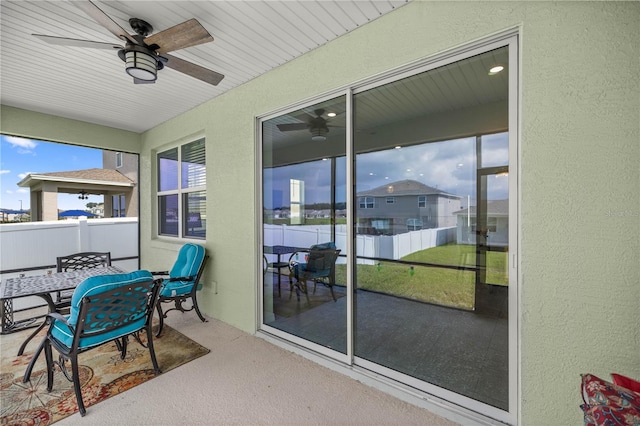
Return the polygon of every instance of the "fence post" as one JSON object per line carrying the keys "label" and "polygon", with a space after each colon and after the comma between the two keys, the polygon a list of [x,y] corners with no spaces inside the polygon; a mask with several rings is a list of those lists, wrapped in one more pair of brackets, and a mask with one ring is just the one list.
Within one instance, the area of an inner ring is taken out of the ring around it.
{"label": "fence post", "polygon": [[78,238],[79,252],[83,252],[90,251],[89,246],[90,248],[90,236],[89,231],[88,222],[86,217],[82,216],[78,218]]}

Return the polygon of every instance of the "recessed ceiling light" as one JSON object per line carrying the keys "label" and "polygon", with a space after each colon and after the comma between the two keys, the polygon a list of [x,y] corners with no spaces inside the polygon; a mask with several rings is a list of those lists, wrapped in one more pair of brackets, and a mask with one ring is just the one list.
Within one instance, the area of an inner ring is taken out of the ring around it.
{"label": "recessed ceiling light", "polygon": [[489,75],[494,75],[504,70],[504,66],[499,65],[492,67],[489,71]]}
{"label": "recessed ceiling light", "polygon": [[330,112],[326,115],[329,117],[335,117],[336,115],[336,113],[334,112]]}
{"label": "recessed ceiling light", "polygon": [[395,149],[401,149],[401,146],[395,146]]}

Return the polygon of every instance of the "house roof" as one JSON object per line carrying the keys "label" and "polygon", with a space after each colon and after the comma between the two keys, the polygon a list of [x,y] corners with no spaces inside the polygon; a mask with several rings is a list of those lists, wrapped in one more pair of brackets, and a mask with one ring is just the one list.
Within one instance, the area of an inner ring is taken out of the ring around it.
{"label": "house roof", "polygon": [[[503,200],[487,200],[487,214],[493,216],[508,216],[509,212],[509,199]],[[453,214],[466,214],[470,211],[471,214],[476,214],[476,206],[471,206],[456,212]]]}
{"label": "house roof", "polygon": [[94,168],[90,169],[43,173],[30,173],[18,183],[18,186],[25,187],[30,187],[42,181],[70,182],[75,183],[90,183],[115,186],[121,186],[132,187],[135,183],[131,180],[116,170],[111,169]]}
{"label": "house roof", "polygon": [[447,193],[438,189],[414,180],[402,180],[383,185],[373,189],[359,192],[358,191],[357,196],[385,197],[390,196],[402,196],[413,195],[417,196],[422,195],[432,195],[436,194],[459,198],[459,196]]}

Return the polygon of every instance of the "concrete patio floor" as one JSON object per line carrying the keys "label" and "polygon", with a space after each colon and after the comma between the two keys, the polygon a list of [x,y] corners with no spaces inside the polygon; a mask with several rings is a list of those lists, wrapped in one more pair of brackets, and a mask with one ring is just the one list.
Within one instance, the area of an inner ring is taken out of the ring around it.
{"label": "concrete patio floor", "polygon": [[427,410],[403,401],[270,343],[214,319],[202,324],[194,313],[183,314],[173,312],[166,323],[211,350],[210,353],[114,397],[89,407],[85,417],[75,414],[57,423],[61,425],[209,425],[214,424],[237,425],[419,425],[450,425],[454,423]]}

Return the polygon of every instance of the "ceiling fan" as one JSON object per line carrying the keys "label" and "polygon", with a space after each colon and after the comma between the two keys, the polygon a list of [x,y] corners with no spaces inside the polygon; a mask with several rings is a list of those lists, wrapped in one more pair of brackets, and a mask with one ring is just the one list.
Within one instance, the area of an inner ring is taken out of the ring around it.
{"label": "ceiling fan", "polygon": [[[312,140],[317,141],[322,141],[326,140],[326,135],[329,131],[329,127],[343,127],[341,126],[334,126],[330,125],[328,120],[323,117],[325,110],[321,108],[314,110],[315,116],[307,112],[309,116],[300,118],[303,122],[305,117],[307,122],[278,124],[277,127],[282,132],[304,130],[308,129],[312,135]],[[329,118],[335,117],[335,113],[328,113]]]}
{"label": "ceiling fan", "polygon": [[168,54],[168,52],[214,41],[212,36],[208,32],[196,19],[192,19],[152,35],[153,27],[142,19],[134,18],[129,19],[129,23],[136,34],[131,35],[92,2],[88,0],[74,1],[75,5],[125,43],[125,47],[117,44],[50,36],[37,34],[32,35],[48,43],[76,47],[85,47],[112,50],[118,50],[118,56],[126,63],[126,72],[133,77],[135,84],[145,84],[154,83],[157,78],[157,71],[166,67],[173,69],[210,84],[216,85],[223,79],[224,75]]}

